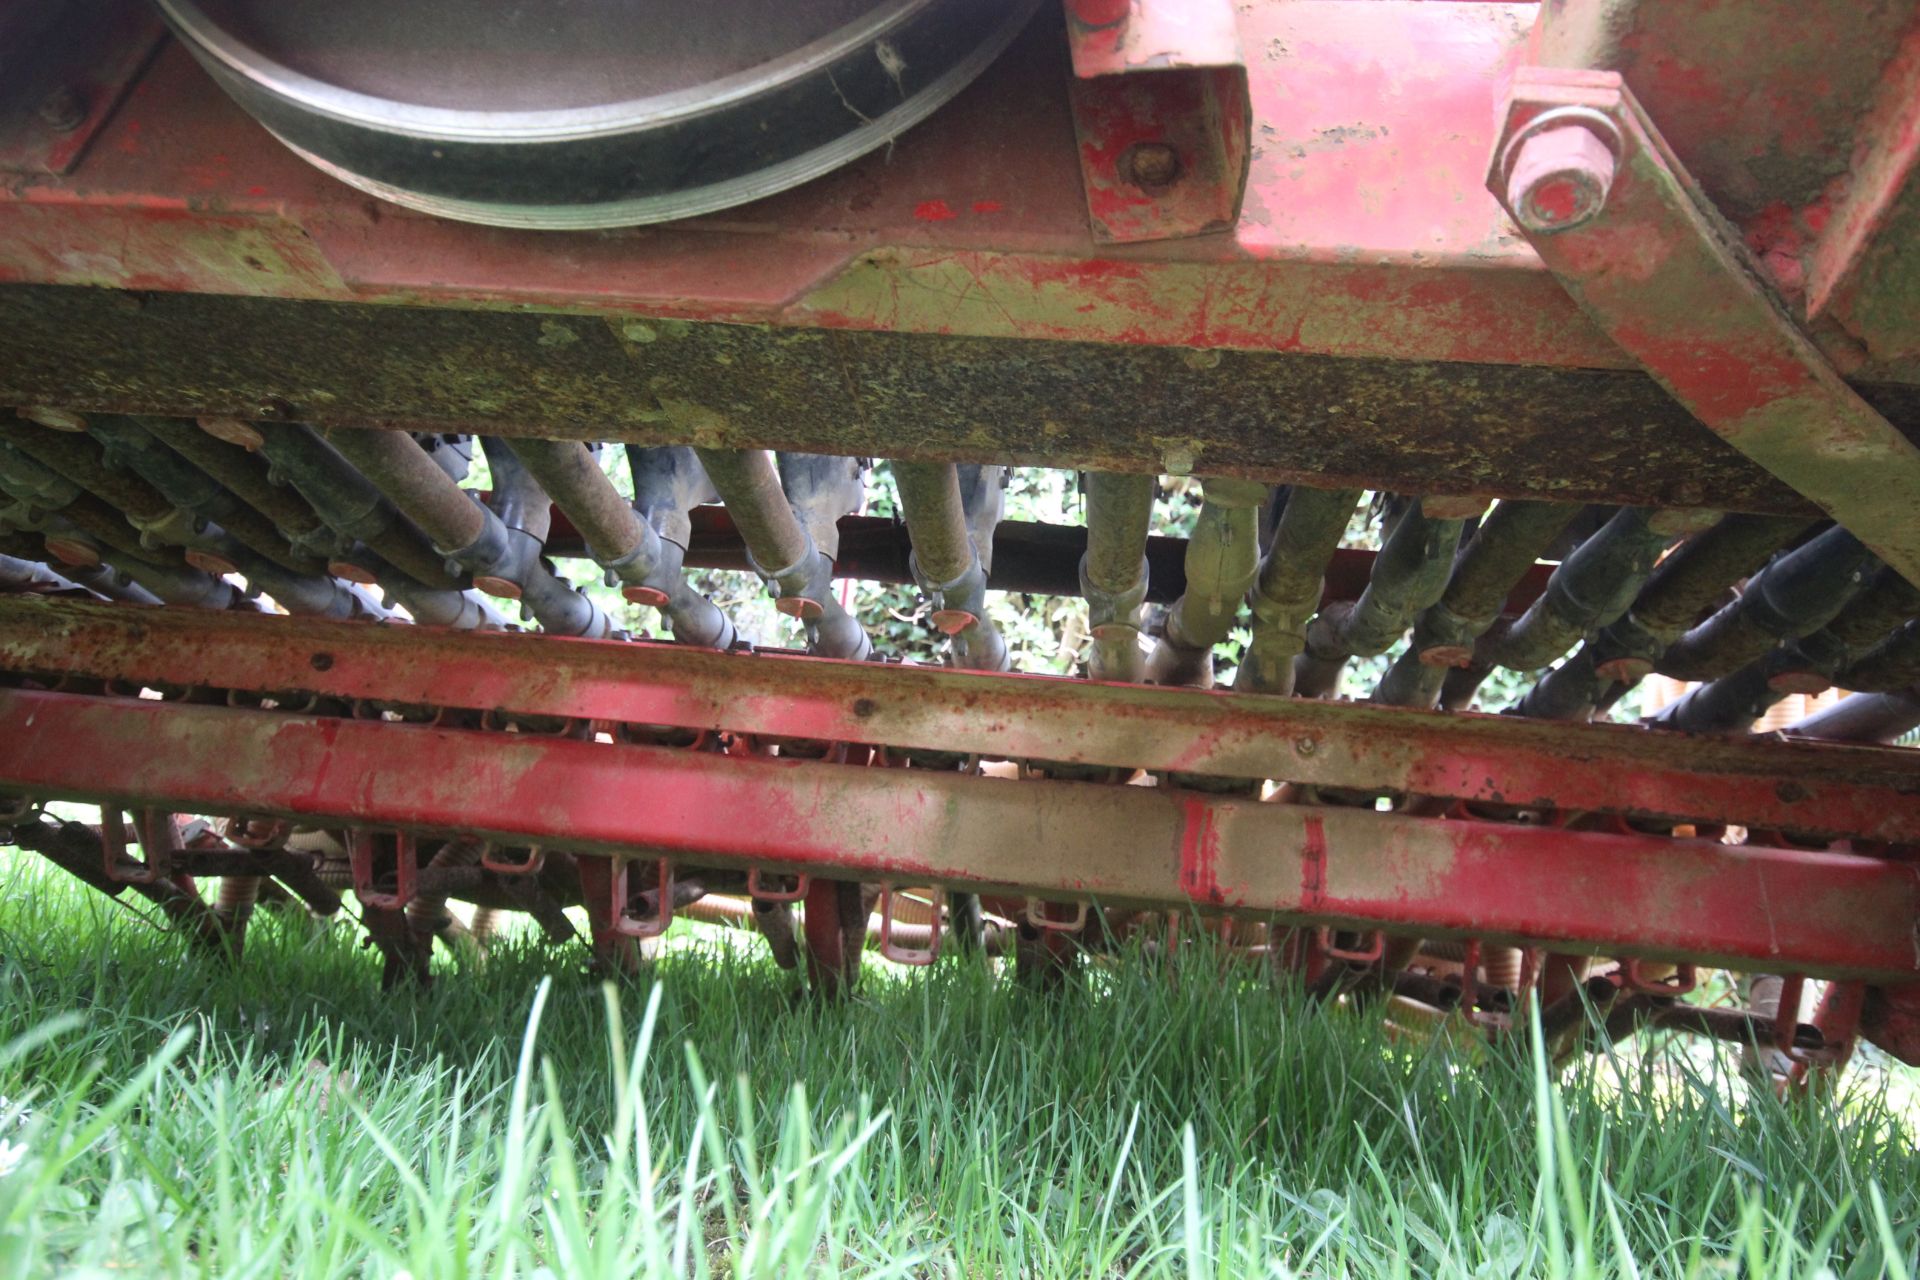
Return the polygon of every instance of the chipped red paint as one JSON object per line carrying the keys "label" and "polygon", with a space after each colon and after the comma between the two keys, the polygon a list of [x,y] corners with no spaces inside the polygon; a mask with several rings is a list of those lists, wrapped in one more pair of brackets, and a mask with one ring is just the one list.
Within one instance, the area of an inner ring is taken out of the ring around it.
{"label": "chipped red paint", "polygon": [[1002,202],[994,200],[975,200],[971,206],[971,211],[976,214],[986,215],[1004,212],[1006,206]]}
{"label": "chipped red paint", "polygon": [[1220,836],[1213,823],[1211,809],[1197,797],[1189,797],[1183,803],[1179,878],[1182,891],[1194,902],[1206,905],[1218,905],[1227,899],[1219,884]]}
{"label": "chipped red paint", "polygon": [[532,714],[1032,759],[1458,798],[1498,805],[1664,816],[1675,822],[1728,822],[1920,844],[1920,757],[1911,752],[1814,742],[1697,738],[1624,726],[1574,726],[1496,716],[1454,715],[1408,709],[771,655],[748,658],[669,645],[357,625],[264,615],[142,610],[64,601],[0,599],[0,669],[115,678],[159,686],[230,688],[263,692],[300,688],[347,699],[502,710]]}
{"label": "chipped red paint", "polygon": [[[1712,211],[1698,207],[1695,183],[1670,162],[1670,151],[1616,73],[1527,67],[1516,74],[1501,137],[1513,138],[1541,113],[1561,108],[1589,113],[1595,130],[1611,131],[1619,141],[1618,171],[1603,206],[1585,223],[1531,236],[1536,249],[1581,306],[1700,420],[1733,446],[1826,510],[1910,581],[1920,585],[1920,523],[1913,519],[1914,494],[1920,493],[1920,448],[1859,397],[1765,287],[1745,248],[1715,233]],[[1487,186],[1505,199],[1508,188],[1497,157]]]}
{"label": "chipped red paint", "polygon": [[[0,186],[0,280],[435,306],[534,305],[585,314],[1008,336],[1615,369],[1628,361],[1570,304],[1477,184],[1497,83],[1524,27],[1511,6],[1390,4],[1391,15],[1353,14],[1354,5],[1306,1],[1252,8],[1239,16],[1257,118],[1245,212],[1229,232],[1116,253],[1093,246],[1055,34],[1038,23],[974,88],[877,157],[746,208],[665,226],[574,237],[474,227],[394,211],[309,167],[238,112],[178,46],[165,46],[71,177]],[[947,207],[994,213],[928,220],[914,215],[936,190],[967,193]],[[992,307],[938,306],[958,268]],[[1020,146],[1005,145],[1007,119],[1021,121]],[[1392,49],[1369,49],[1388,26],[1397,32]]]}
{"label": "chipped red paint", "polygon": [[938,222],[955,220],[958,216],[945,200],[934,199],[921,202],[916,205],[913,211],[914,218],[923,222]]}
{"label": "chipped red paint", "polygon": [[[1190,904],[1182,847],[1213,863],[1223,909],[1431,936],[1548,943],[1556,948],[1895,982],[1920,974],[1910,929],[1920,910],[1920,875],[1900,863],[1852,854],[1724,845],[1708,840],[1581,832],[1208,796],[1172,789],[981,778],[955,772],[881,768],[200,705],[0,689],[0,739],[11,743],[0,784],[15,792],[205,813],[253,813],[428,833],[463,833],[510,844],[671,859],[691,865],[762,866],[899,882],[1158,906]],[[1324,895],[1308,900],[1302,863],[1311,819],[1325,831]]]}

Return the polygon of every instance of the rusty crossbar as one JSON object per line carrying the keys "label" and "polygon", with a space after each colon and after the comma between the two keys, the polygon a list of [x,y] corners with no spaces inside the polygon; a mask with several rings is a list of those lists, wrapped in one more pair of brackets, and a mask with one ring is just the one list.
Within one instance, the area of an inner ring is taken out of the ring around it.
{"label": "rusty crossbar", "polygon": [[1855,854],[1405,815],[1217,796],[1175,788],[987,778],[945,770],[890,769],[105,696],[11,689],[0,693],[0,786],[16,791],[219,813],[261,813],[723,865],[760,866],[1118,902],[1182,904],[1448,936],[1549,942],[1558,947],[1895,982],[1919,974],[1920,871],[1913,864]]}
{"label": "rusty crossbar", "polygon": [[1623,726],[1575,726],[1520,719],[1270,697],[773,655],[712,653],[669,645],[435,630],[205,611],[137,609],[24,596],[0,601],[0,670],[268,693],[304,691],[351,699],[715,730],[1021,759],[1304,783],[1561,811],[1602,811],[1905,843],[1920,842],[1920,756],[1895,749],[1813,742],[1692,736]]}

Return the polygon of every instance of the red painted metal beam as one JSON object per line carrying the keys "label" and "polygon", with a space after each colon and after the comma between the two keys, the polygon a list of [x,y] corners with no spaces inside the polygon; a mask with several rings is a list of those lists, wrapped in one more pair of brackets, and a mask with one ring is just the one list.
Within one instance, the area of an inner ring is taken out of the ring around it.
{"label": "red painted metal beam", "polygon": [[1177,789],[992,779],[938,770],[886,769],[118,698],[11,690],[0,693],[0,787],[30,794],[213,813],[253,812],[680,860],[686,863],[826,870],[876,880],[1264,913],[1421,933],[1549,942],[1557,947],[1890,981],[1910,980],[1920,967],[1913,930],[1920,917],[1920,867],[1863,856],[1432,818],[1225,798]]}
{"label": "red painted metal beam", "polygon": [[719,654],[667,645],[476,633],[21,598],[0,601],[0,670],[74,675],[151,685],[279,692],[299,690],[403,705],[455,707],[880,745],[1004,758],[1089,764],[1457,798],[1520,807],[1658,815],[1680,822],[1719,822],[1920,844],[1920,753],[1881,747],[1684,735],[1622,726],[1574,726],[1521,719],[1280,698],[774,655]]}
{"label": "red painted metal beam", "polygon": [[1722,438],[1824,509],[1909,580],[1920,585],[1920,522],[1913,519],[1915,495],[1920,493],[1920,448],[1852,390],[1767,288],[1759,266],[1709,205],[1616,73],[1524,68],[1517,74],[1488,181],[1575,300],[1689,410]]}
{"label": "red painted metal beam", "polygon": [[1097,246],[1090,233],[1057,16],[1041,20],[967,92],[881,153],[795,190],[739,209],[660,227],[571,235],[466,226],[387,207],[311,168],[238,110],[177,45],[165,49],[71,175],[0,187],[0,281],[410,304],[545,304],[585,313],[841,328],[1599,368],[1632,367],[1568,302],[1479,185],[1498,84],[1523,44],[1533,5],[1299,2],[1237,7],[1255,124],[1244,214],[1223,234],[1142,246]]}

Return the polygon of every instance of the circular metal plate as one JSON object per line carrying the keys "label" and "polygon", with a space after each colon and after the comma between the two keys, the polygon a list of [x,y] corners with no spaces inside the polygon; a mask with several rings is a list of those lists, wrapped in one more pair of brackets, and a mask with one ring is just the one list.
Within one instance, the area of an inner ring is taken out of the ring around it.
{"label": "circular metal plate", "polygon": [[157,0],[188,48],[233,97],[294,150],[335,176],[396,203],[463,220],[518,227],[591,228],[655,222],[728,207],[799,184],[888,142],[965,87],[1018,32],[1038,0],[392,0]]}

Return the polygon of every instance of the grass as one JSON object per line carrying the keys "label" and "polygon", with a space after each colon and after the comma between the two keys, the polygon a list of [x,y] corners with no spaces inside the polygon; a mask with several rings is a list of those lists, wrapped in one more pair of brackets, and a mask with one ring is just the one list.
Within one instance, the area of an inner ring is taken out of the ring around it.
{"label": "grass", "polygon": [[1385,1040],[1374,1021],[1343,1008],[1316,1012],[1254,971],[1200,957],[1170,971],[1141,958],[1049,999],[960,963],[902,977],[882,970],[855,1004],[821,1009],[795,999],[792,978],[729,947],[678,949],[643,980],[614,989],[579,977],[580,953],[504,939],[479,970],[385,997],[349,930],[260,916],[238,970],[193,959],[178,940],[24,857],[0,854],[0,1266],[7,1274],[545,1276],[872,1274],[924,1276],[1911,1276],[1920,1241],[1920,1164],[1912,1118],[1888,1106],[1885,1074],[1859,1076],[1840,1099],[1749,1095],[1721,1055],[1645,1055],[1547,1073],[1523,1042],[1482,1056]]}

